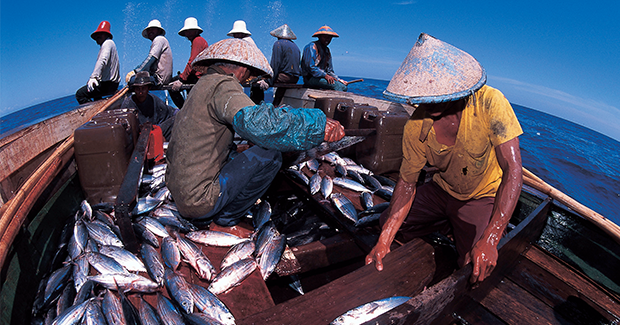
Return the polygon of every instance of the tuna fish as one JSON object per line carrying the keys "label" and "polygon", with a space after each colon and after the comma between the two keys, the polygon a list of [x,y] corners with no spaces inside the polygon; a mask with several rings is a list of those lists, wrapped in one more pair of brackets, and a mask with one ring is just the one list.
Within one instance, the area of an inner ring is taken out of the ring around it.
{"label": "tuna fish", "polygon": [[352,203],[347,197],[340,193],[333,193],[331,197],[333,203],[340,212],[348,219],[355,223],[358,221],[358,217],[356,209]]}
{"label": "tuna fish", "polygon": [[401,297],[392,297],[374,301],[364,304],[349,311],[333,320],[330,324],[332,325],[357,324],[361,324],[373,319],[404,303],[410,299],[410,297]]}
{"label": "tuna fish", "polygon": [[209,246],[225,247],[229,247],[237,244],[243,241],[247,240],[247,238],[241,238],[237,236],[227,233],[218,231],[206,230],[200,230],[196,231],[193,231],[186,234],[184,237],[194,242]]}
{"label": "tuna fish", "polygon": [[194,308],[194,302],[192,294],[191,294],[189,285],[186,281],[184,277],[167,268],[165,271],[164,276],[165,283],[170,295],[187,314],[192,313]]}
{"label": "tuna fish", "polygon": [[193,296],[195,306],[199,310],[223,324],[231,325],[235,325],[235,318],[223,302],[207,289],[198,285],[190,284],[190,290]]}
{"label": "tuna fish", "polygon": [[257,268],[257,264],[254,259],[248,258],[236,262],[220,272],[212,281],[208,288],[209,291],[216,295],[224,293],[232,289],[233,287],[238,285],[246,278]]}

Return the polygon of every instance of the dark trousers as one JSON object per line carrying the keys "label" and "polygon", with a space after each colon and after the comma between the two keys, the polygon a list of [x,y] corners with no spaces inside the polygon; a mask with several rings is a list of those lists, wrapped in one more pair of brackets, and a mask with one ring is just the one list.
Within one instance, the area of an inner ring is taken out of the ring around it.
{"label": "dark trousers", "polygon": [[[169,90],[169,93],[171,98],[173,102],[177,107],[177,108],[181,109],[184,104],[185,100],[185,99],[182,93],[186,91],[186,90],[175,91]],[[193,74],[188,77],[188,80],[183,82],[185,84],[195,84],[198,80],[198,78]],[[179,76],[177,75],[172,78],[170,82],[174,81],[179,80]],[[188,93],[190,91],[188,90],[187,90]]]}
{"label": "dark trousers", "polygon": [[220,195],[213,209],[207,215],[192,221],[198,225],[204,225],[214,222],[218,225],[228,227],[233,226],[239,223],[253,204],[265,193],[282,165],[282,156],[279,151],[263,149],[256,145],[240,153],[233,152],[229,160],[222,169],[219,176],[220,188]]}
{"label": "dark trousers", "polygon": [[[274,83],[283,84],[295,84],[298,82],[299,78],[300,77],[296,77],[288,75],[284,73],[279,73]],[[276,108],[280,104],[287,89],[286,87],[277,87],[277,89],[274,95],[273,104]]]}
{"label": "dark trousers", "polygon": [[[398,231],[404,241],[408,241],[414,238],[424,236],[436,232],[447,234],[452,230],[454,237],[455,243],[459,257],[458,262],[459,266],[463,265],[465,255],[481,237],[484,230],[488,225],[492,212],[495,198],[489,197],[464,201],[457,200],[438,186],[435,182],[431,181],[417,188],[414,201],[408,215]],[[386,222],[389,209],[380,216],[381,227]]]}
{"label": "dark trousers", "polygon": [[75,96],[79,104],[83,104],[95,100],[100,100],[104,96],[112,95],[117,91],[119,84],[115,82],[109,81],[103,81],[90,92],[88,90],[87,85],[84,86],[78,89]]}

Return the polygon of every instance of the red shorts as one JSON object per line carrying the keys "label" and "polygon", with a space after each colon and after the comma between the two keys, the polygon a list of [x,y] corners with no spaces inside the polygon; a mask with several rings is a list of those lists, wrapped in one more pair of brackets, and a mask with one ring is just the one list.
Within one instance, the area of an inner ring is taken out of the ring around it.
{"label": "red shorts", "polygon": [[[455,244],[459,255],[458,262],[459,266],[463,265],[465,255],[469,252],[475,243],[479,240],[491,217],[495,198],[489,197],[464,201],[458,200],[439,187],[435,182],[431,181],[417,188],[414,201],[407,217],[399,229],[399,233],[405,241],[430,234],[434,232],[440,232],[444,234],[453,233]],[[388,210],[382,214],[380,221],[382,228],[388,217]]]}

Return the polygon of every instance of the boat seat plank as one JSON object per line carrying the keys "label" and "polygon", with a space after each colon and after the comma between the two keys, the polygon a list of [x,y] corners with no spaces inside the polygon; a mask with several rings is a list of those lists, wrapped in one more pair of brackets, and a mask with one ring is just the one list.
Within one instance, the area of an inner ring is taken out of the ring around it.
{"label": "boat seat plank", "polygon": [[326,324],[347,311],[368,302],[393,296],[412,296],[422,291],[425,285],[432,279],[435,269],[432,246],[420,239],[415,239],[405,245],[396,249],[386,256],[384,260],[384,271],[378,272],[374,265],[367,265],[312,291],[247,318],[238,320],[237,324]]}
{"label": "boat seat plank", "polygon": [[481,305],[481,304],[466,296],[463,298],[462,307],[458,310],[451,314],[446,314],[444,318],[433,322],[433,324],[471,324],[484,325],[507,324]]}
{"label": "boat seat plank", "polygon": [[538,299],[534,299],[529,293],[511,281],[503,281],[490,291],[486,297],[481,300],[481,304],[490,311],[508,324],[568,324],[571,323],[554,311],[554,309]]}
{"label": "boat seat plank", "polygon": [[615,295],[581,274],[566,263],[550,255],[540,248],[536,247],[527,251],[525,255],[528,259],[550,273],[561,281],[572,287],[578,293],[580,297],[584,297],[593,302],[597,305],[606,310],[612,315],[618,319],[620,318],[620,299]]}
{"label": "boat seat plank", "polygon": [[[507,277],[511,280],[516,283],[536,297],[550,306],[556,306],[560,309],[566,309],[562,306],[570,306],[570,319],[582,318],[586,320],[600,319],[601,323],[616,320],[616,318],[594,302],[583,296],[571,286],[526,258],[522,258],[515,268]],[[571,272],[569,269],[564,272]]]}
{"label": "boat seat plank", "polygon": [[[304,245],[290,248],[291,254],[284,254],[281,260],[275,270],[279,276],[285,276],[300,273],[308,272],[342,262],[367,255],[356,244],[354,240],[349,234],[341,233],[329,238],[317,241]],[[289,257],[292,253],[293,257]]]}

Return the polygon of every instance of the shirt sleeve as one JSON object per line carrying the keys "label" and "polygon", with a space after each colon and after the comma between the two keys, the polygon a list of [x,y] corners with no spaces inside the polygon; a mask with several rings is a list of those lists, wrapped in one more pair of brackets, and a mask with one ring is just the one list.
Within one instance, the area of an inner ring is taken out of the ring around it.
{"label": "shirt sleeve", "polygon": [[425,144],[419,140],[419,135],[421,131],[422,120],[408,120],[405,126],[403,135],[402,144],[403,158],[400,169],[400,177],[405,181],[409,183],[416,183],[420,173],[427,161]]}
{"label": "shirt sleeve", "polygon": [[317,51],[315,43],[309,43],[304,49],[303,57],[302,59],[302,63],[305,67],[305,72],[310,74],[312,77],[323,78],[327,73],[322,69],[317,66]]}
{"label": "shirt sleeve", "polygon": [[111,53],[111,47],[109,42],[104,42],[101,46],[98,55],[96,64],[92,74],[91,73],[91,78],[94,78],[98,80],[102,80],[103,69],[108,63],[110,59]]}
{"label": "shirt sleeve", "polygon": [[205,49],[208,47],[207,42],[201,37],[196,37],[192,43],[190,55],[189,59],[186,65],[184,71],[180,75],[181,81],[187,81],[193,70],[191,64],[196,57]]}
{"label": "shirt sleeve", "polygon": [[519,122],[510,103],[500,91],[491,87],[487,87],[485,94],[480,100],[484,101],[483,107],[488,107],[489,111],[489,115],[490,141],[495,147],[521,135],[523,132]]}
{"label": "shirt sleeve", "polygon": [[273,85],[276,81],[280,66],[282,58],[282,50],[281,46],[279,42],[275,42],[272,49],[271,61],[270,64],[272,68],[273,72],[273,77],[270,81],[270,85]]}
{"label": "shirt sleeve", "polygon": [[235,116],[233,124],[234,130],[244,138],[264,148],[278,150],[283,152],[292,151],[307,150],[318,145],[323,141],[326,121],[326,116],[320,109],[305,109],[286,107],[287,106],[275,108],[271,103],[263,103],[260,105],[253,105],[242,108]]}
{"label": "shirt sleeve", "polygon": [[158,60],[159,60],[166,47],[166,43],[164,38],[160,36],[157,36],[152,42],[151,49],[150,47],[149,55],[156,58]]}

